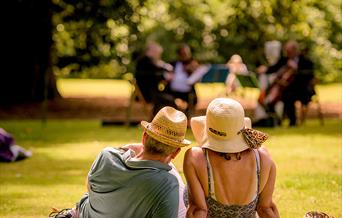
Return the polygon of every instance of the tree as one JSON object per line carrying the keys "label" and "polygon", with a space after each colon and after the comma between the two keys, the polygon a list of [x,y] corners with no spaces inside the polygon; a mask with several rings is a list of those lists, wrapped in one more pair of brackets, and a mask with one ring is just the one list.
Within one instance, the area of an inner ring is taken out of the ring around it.
{"label": "tree", "polygon": [[51,98],[59,96],[56,86],[55,79],[51,69],[52,48],[51,1],[25,0],[8,0],[4,7],[7,12],[8,17],[5,21],[5,26],[3,29],[5,33],[5,39],[2,41],[4,50],[3,54],[4,60],[2,67],[0,94],[1,103],[12,103],[36,101],[42,101],[44,97]]}
{"label": "tree", "polygon": [[339,47],[342,43],[342,26],[340,8],[341,4],[339,0],[322,1],[318,0],[279,1],[275,0],[183,0],[135,0],[119,1],[115,0],[97,1],[55,0],[62,10],[54,15],[54,20],[57,28],[54,32],[54,39],[57,50],[56,65],[55,70],[60,76],[93,77],[104,77],[111,78],[118,77],[127,72],[133,72],[135,55],[141,51],[147,41],[152,40],[161,43],[165,51],[164,56],[165,60],[173,60],[175,56],[175,50],[178,44],[183,42],[187,43],[193,48],[196,57],[204,62],[219,63],[225,63],[234,52],[240,54],[251,69],[264,61],[263,48],[265,41],[277,39],[283,42],[289,39],[294,39],[299,41],[302,48],[309,48],[309,54],[316,64],[317,68],[317,75],[322,79],[328,81],[341,80],[342,54]]}

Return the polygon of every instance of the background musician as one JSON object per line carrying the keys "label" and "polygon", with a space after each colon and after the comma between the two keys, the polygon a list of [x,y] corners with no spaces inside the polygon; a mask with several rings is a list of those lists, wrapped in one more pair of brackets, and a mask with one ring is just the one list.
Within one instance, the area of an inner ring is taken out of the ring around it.
{"label": "background musician", "polygon": [[[173,67],[173,73],[169,73],[169,83],[165,91],[172,96],[175,100],[178,109],[184,109],[181,107],[186,107],[185,114],[189,115],[189,106],[190,102],[194,107],[197,103],[197,96],[195,88],[195,83],[199,81],[204,74],[208,71],[208,67],[200,64],[197,60],[193,58],[192,53],[190,48],[187,44],[183,44],[177,49],[178,60],[172,63]],[[182,106],[182,102],[186,102],[186,106]]]}
{"label": "background musician", "polygon": [[290,126],[296,126],[296,118],[295,103],[298,99],[302,104],[307,105],[310,101],[312,96],[315,94],[313,84],[314,77],[313,70],[313,63],[302,55],[300,53],[299,46],[296,41],[291,40],[286,43],[284,47],[285,56],[281,58],[277,63],[272,66],[268,67],[263,66],[258,68],[258,73],[263,77],[267,76],[268,84],[262,84],[260,92],[259,103],[271,107],[275,105],[280,99],[284,104],[284,115],[288,117],[290,121]]}

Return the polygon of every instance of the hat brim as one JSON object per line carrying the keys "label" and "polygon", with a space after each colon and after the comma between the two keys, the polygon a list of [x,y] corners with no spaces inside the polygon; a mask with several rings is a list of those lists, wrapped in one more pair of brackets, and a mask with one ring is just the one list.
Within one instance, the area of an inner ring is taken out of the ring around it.
{"label": "hat brim", "polygon": [[178,148],[187,146],[191,144],[191,141],[185,139],[181,141],[177,141],[166,137],[156,133],[151,127],[150,123],[146,121],[141,121],[141,125],[149,136],[150,136],[156,140],[161,142],[167,145]]}
{"label": "hat brim", "polygon": [[[192,118],[190,123],[193,134],[196,141],[200,146],[213,150],[217,152],[226,153],[237,153],[245,150],[249,148],[242,135],[241,134],[237,134],[233,139],[227,140],[218,140],[212,137],[206,133],[206,116],[201,116],[197,117]],[[251,128],[251,122],[250,118],[246,117],[244,119],[244,124],[245,128]]]}

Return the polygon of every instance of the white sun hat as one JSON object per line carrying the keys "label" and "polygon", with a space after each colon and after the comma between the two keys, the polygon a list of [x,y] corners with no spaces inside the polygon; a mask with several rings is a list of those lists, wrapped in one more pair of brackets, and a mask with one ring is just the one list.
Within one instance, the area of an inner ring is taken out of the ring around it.
{"label": "white sun hat", "polygon": [[257,148],[267,139],[267,135],[251,128],[251,120],[247,117],[244,116],[244,110],[240,103],[230,98],[215,98],[209,105],[207,109],[206,116],[195,117],[191,119],[191,128],[194,135],[195,139],[200,146],[222,153],[237,153],[250,148]]}

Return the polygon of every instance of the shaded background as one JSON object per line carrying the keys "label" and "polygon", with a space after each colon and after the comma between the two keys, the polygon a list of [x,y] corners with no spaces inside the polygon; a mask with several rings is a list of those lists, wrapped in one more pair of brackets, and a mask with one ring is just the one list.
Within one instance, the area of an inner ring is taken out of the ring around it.
{"label": "shaded background", "polygon": [[[175,50],[180,42],[188,43],[194,51],[196,58],[203,62],[224,63],[233,53],[239,53],[252,71],[258,65],[266,62],[263,53],[264,42],[270,40],[279,40],[283,42],[289,39],[298,40],[301,47],[316,64],[315,74],[323,82],[341,82],[342,56],[341,48],[342,42],[342,27],[341,0],[322,1],[318,0],[286,0],[282,1],[272,0],[206,0],[130,0],[126,1],[112,0],[49,0],[45,1],[31,0],[6,0],[3,9],[9,14],[6,18],[4,27],[5,33],[3,66],[1,73],[0,97],[2,103],[26,102],[43,100],[44,96],[51,99],[59,96],[56,86],[55,77],[96,78],[131,78],[134,71],[134,60],[141,52],[146,42],[151,40],[159,42],[164,48],[164,59],[168,61],[175,59]],[[45,93],[44,86],[48,87]]]}

